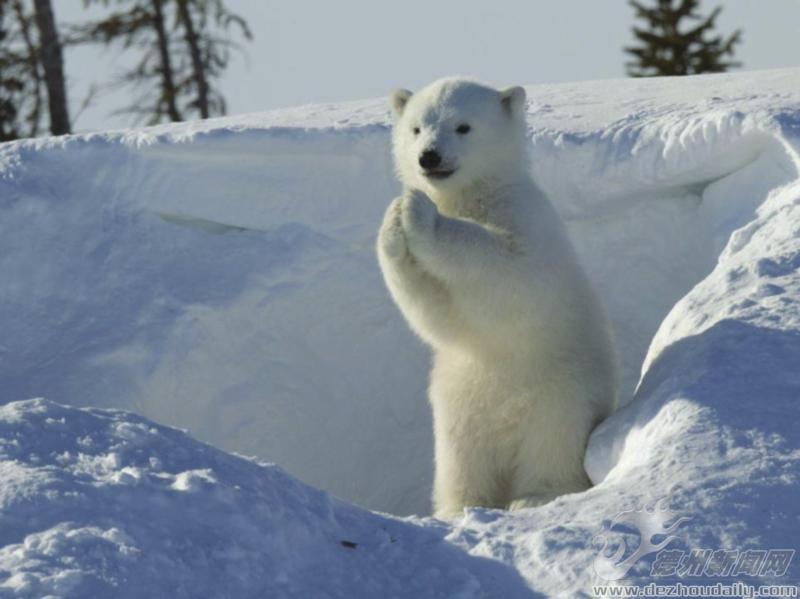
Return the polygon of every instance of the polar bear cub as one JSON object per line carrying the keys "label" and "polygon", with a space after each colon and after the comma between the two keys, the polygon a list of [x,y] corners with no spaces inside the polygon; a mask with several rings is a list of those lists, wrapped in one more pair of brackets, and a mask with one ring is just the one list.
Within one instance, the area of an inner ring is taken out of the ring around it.
{"label": "polar bear cub", "polygon": [[396,168],[405,193],[389,205],[378,237],[378,258],[388,289],[413,330],[434,350],[429,392],[433,411],[435,447],[434,511],[439,518],[457,515],[469,505],[512,509],[539,505],[565,493],[580,491],[591,486],[582,464],[587,438],[594,426],[614,410],[616,398],[616,364],[606,317],[578,261],[561,220],[529,174],[525,121],[525,90],[519,86],[500,91],[469,80],[452,78],[436,81],[417,93],[397,89],[391,99],[395,115],[393,146]]}

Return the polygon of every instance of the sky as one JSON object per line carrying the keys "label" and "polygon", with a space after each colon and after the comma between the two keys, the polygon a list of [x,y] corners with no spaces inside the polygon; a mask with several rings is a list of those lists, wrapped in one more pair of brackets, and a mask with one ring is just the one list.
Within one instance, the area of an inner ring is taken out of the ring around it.
{"label": "sky", "polygon": [[[412,0],[389,2],[383,0],[227,0],[227,6],[247,19],[255,37],[242,55],[236,55],[219,85],[227,99],[229,115],[308,103],[342,101],[384,96],[394,87],[418,88],[444,75],[471,75],[495,85],[528,84],[625,77],[623,47],[632,42],[633,11],[625,0]],[[740,27],[745,37],[736,54],[746,70],[800,66],[800,0],[702,0],[701,9],[705,14],[718,4],[723,6],[717,29],[725,35]],[[92,104],[80,110],[91,84],[106,81],[128,61],[117,49],[86,47],[67,50],[65,57],[70,95],[70,106],[77,131],[125,127],[133,124],[132,116],[111,114],[130,100],[130,91],[101,94]],[[53,3],[59,23],[74,23],[99,13],[102,9],[84,9],[82,0],[59,0]]]}

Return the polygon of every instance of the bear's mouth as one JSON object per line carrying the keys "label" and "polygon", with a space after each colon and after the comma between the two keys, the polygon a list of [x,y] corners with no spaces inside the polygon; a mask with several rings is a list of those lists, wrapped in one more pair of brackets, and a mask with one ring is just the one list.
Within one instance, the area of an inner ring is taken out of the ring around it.
{"label": "bear's mouth", "polygon": [[424,175],[428,178],[440,180],[445,179],[449,177],[456,172],[457,168],[448,169],[440,168],[438,169],[430,169],[424,171]]}

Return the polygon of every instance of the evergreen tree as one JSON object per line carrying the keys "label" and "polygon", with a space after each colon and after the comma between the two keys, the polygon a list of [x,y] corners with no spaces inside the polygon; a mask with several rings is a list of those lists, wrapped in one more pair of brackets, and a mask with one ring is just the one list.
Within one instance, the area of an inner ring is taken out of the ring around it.
{"label": "evergreen tree", "polygon": [[[74,29],[70,43],[98,42],[109,44],[121,42],[124,49],[136,49],[142,54],[134,67],[122,73],[114,85],[131,86],[137,93],[134,103],[120,111],[135,114],[150,125],[164,121],[181,121],[192,113],[202,118],[226,113],[225,97],[214,85],[229,63],[231,50],[238,45],[231,39],[231,28],[236,29],[246,39],[251,39],[251,33],[244,19],[226,9],[223,0],[118,0],[114,11],[101,20]],[[85,5],[101,3],[110,6],[110,0],[84,0]]]}
{"label": "evergreen tree", "polygon": [[63,64],[62,48],[50,0],[33,0],[36,20],[39,36],[39,57],[44,73],[44,79],[47,92],[50,117],[50,130],[53,135],[67,134],[71,132]]}
{"label": "evergreen tree", "polygon": [[38,38],[33,15],[22,0],[0,0],[0,142],[26,137],[33,137],[41,132],[45,100],[44,75],[39,57]]}
{"label": "evergreen tree", "polygon": [[169,47],[169,42],[163,10],[162,0],[152,0],[153,12],[153,26],[156,32],[160,67],[159,71],[161,76],[161,97],[162,111],[165,110],[170,121],[174,122],[183,120],[177,106],[177,93]]}
{"label": "evergreen tree", "polygon": [[238,44],[231,39],[231,30],[236,30],[246,40],[252,39],[252,34],[245,20],[240,16],[229,11],[222,0],[177,0],[177,22],[182,32],[185,43],[182,54],[188,55],[192,73],[183,82],[181,89],[187,96],[195,98],[190,100],[187,107],[199,113],[201,119],[214,115],[224,115],[227,110],[226,102],[222,93],[212,84],[222,76],[229,63],[232,49],[239,48]]}
{"label": "evergreen tree", "polygon": [[[715,36],[711,34],[722,8],[717,6],[705,19],[697,13],[699,0],[677,0],[677,4],[671,0],[657,0],[657,6],[650,8],[635,0],[629,0],[629,4],[635,9],[637,18],[646,21],[647,29],[633,27],[634,36],[641,42],[640,46],[626,47],[625,52],[634,56],[636,60],[626,63],[628,75],[633,77],[668,76],[723,72],[742,65],[737,62],[725,59],[734,55],[734,46],[741,41],[741,30],[737,30],[730,37]],[[693,21],[689,27],[681,27],[685,20]]]}
{"label": "evergreen tree", "polygon": [[9,2],[0,0],[0,50],[0,88],[0,142],[19,138],[17,101],[16,97],[22,87],[22,83],[14,71],[7,50],[9,46],[10,36],[6,14]]}

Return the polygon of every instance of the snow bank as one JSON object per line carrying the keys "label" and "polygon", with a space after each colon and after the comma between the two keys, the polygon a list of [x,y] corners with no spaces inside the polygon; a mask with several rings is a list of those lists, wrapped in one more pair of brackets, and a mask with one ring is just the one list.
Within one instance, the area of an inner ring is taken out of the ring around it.
{"label": "snow bank", "polygon": [[[391,511],[426,512],[431,446],[424,376],[426,358],[387,296],[373,255],[372,240],[385,200],[395,195],[385,128],[366,127],[336,132],[271,129],[234,132],[223,127],[183,142],[139,133],[71,139],[65,146],[6,145],[4,178],[0,181],[2,205],[0,273],[7,284],[0,317],[7,339],[0,371],[5,400],[42,396],[87,405],[133,409],[160,422],[187,427],[200,438],[230,450],[275,461],[307,481],[362,504]],[[398,472],[398,481],[382,485],[386,470]]]}
{"label": "snow bank", "polygon": [[[0,146],[0,275],[5,284],[0,319],[6,333],[0,370],[5,401],[37,396],[80,405],[130,408],[160,422],[181,426],[217,446],[278,463],[300,479],[363,506],[402,514],[427,512],[432,450],[424,392],[427,360],[383,289],[371,246],[382,211],[397,191],[390,168],[388,115],[382,100],[285,111],[152,129]],[[532,169],[563,215],[612,316],[624,367],[624,407],[595,431],[587,453],[587,467],[597,487],[521,514],[474,510],[450,527],[429,520],[400,522],[336,504],[357,522],[391,522],[433,539],[466,569],[463,596],[478,596],[488,587],[471,555],[505,563],[493,576],[518,590],[517,571],[532,590],[578,596],[597,578],[598,533],[623,510],[641,507],[667,496],[670,509],[693,518],[680,535],[687,546],[727,549],[794,547],[800,526],[796,504],[800,478],[797,426],[800,274],[800,183],[800,69],[694,78],[594,82],[529,88]],[[212,484],[207,477],[180,472],[219,471],[199,459],[171,469],[170,493]],[[3,542],[14,545],[72,519],[70,504],[53,501],[52,523],[32,522]],[[338,529],[305,512],[313,535]],[[643,559],[627,576],[645,581],[650,563]],[[101,519],[90,519],[91,535],[111,534]],[[336,561],[335,542],[313,558]],[[423,559],[403,572],[424,579]],[[38,481],[43,474],[18,477],[2,475],[3,480]],[[370,567],[395,567],[382,553]],[[316,493],[281,475],[297,493]],[[136,417],[77,411],[99,419]],[[403,588],[397,596],[421,596]],[[68,570],[53,566],[52,577]]]}
{"label": "snow bank", "polygon": [[447,530],[441,525],[420,526],[360,510],[296,481],[275,466],[257,464],[195,441],[181,431],[164,427],[129,412],[69,408],[44,400],[29,400],[0,406],[0,597],[171,598],[224,597],[236,598],[405,596],[410,597],[478,596],[478,592],[500,597],[528,596],[521,577],[508,566],[468,554],[442,540]]}

